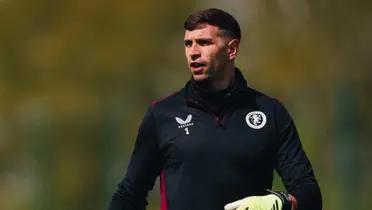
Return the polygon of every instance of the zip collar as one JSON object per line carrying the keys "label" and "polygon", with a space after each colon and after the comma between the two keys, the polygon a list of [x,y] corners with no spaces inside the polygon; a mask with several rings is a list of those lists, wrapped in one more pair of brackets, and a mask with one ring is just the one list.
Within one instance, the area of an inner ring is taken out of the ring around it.
{"label": "zip collar", "polygon": [[192,103],[198,106],[206,106],[207,109],[212,108],[209,106],[219,106],[221,102],[221,106],[225,106],[229,103],[233,101],[244,91],[248,88],[246,81],[243,76],[241,72],[238,68],[235,68],[235,78],[234,82],[231,86],[224,90],[220,91],[207,90],[197,86],[197,84],[191,78],[185,86],[185,99],[188,103]]}
{"label": "zip collar", "polygon": [[202,110],[212,115],[214,118],[218,126],[223,126],[226,118],[233,110],[239,103],[239,99],[243,92],[247,90],[248,88],[246,81],[238,68],[235,68],[235,79],[233,84],[227,89],[218,92],[214,91],[209,91],[196,86],[196,85],[192,79],[188,81],[185,87],[185,98],[186,102],[189,106],[197,108]]}

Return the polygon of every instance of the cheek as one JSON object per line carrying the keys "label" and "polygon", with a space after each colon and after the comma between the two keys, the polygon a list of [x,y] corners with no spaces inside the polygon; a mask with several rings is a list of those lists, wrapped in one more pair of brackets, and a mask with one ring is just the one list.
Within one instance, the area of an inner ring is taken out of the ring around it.
{"label": "cheek", "polygon": [[214,48],[210,48],[206,50],[204,56],[205,54],[205,58],[208,60],[210,61],[208,62],[214,63],[218,60],[219,60],[221,56],[220,54],[222,54],[217,50],[219,49]]}
{"label": "cheek", "polygon": [[227,53],[225,48],[217,46],[218,45],[213,45],[213,46],[206,48],[202,51],[202,57],[203,57],[205,61],[207,61],[212,68],[217,68],[220,66],[225,64],[227,59]]}
{"label": "cheek", "polygon": [[219,50],[219,58],[225,60],[229,59],[228,58],[228,49],[225,47]]}
{"label": "cheek", "polygon": [[188,57],[189,53],[187,49],[187,48],[184,49],[184,54],[187,59],[189,56]]}
{"label": "cheek", "polygon": [[224,50],[220,50],[219,52],[214,55],[214,58],[216,65],[224,65],[226,63],[227,59],[227,54]]}

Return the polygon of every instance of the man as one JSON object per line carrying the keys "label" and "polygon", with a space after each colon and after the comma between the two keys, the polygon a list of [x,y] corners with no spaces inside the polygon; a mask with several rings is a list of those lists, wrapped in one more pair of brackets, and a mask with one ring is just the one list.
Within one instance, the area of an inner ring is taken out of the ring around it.
{"label": "man", "polygon": [[[182,89],[169,97],[153,103],[148,109],[140,127],[134,150],[125,177],[113,197],[109,210],[145,210],[147,193],[152,189],[156,177],[160,175],[161,189],[161,210],[168,210],[248,210],[320,210],[322,206],[320,191],[314,176],[311,165],[302,148],[294,123],[285,108],[277,101],[247,86],[242,74],[233,64],[237,55],[241,36],[239,24],[230,14],[218,9],[209,9],[191,14],[185,22],[184,44],[187,61],[192,77]],[[274,168],[278,171],[288,192],[271,192]]]}

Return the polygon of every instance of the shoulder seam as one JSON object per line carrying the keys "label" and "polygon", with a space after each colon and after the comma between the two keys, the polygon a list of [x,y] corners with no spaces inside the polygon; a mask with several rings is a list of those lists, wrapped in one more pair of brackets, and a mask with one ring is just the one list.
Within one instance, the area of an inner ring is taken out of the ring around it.
{"label": "shoulder seam", "polygon": [[164,97],[160,98],[161,99],[156,99],[151,101],[151,106],[153,107],[160,102],[165,100],[179,93],[179,91],[180,93],[182,89],[180,90],[179,90],[172,92]]}

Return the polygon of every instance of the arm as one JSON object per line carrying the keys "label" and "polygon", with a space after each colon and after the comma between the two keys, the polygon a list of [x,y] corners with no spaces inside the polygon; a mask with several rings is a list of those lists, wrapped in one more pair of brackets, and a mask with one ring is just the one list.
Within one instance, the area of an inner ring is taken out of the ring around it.
{"label": "arm", "polygon": [[156,135],[154,118],[151,106],[147,111],[139,128],[134,150],[128,167],[126,175],[119,185],[117,190],[114,194],[110,203],[109,210],[144,210],[147,204],[146,198],[148,191],[152,189],[157,176],[159,175],[161,167],[161,160]]}
{"label": "arm", "polygon": [[312,167],[302,147],[296,128],[292,119],[288,113],[282,105],[278,103],[276,111],[276,117],[278,136],[278,146],[276,162],[276,169],[281,177],[288,192],[288,193],[294,197],[293,199],[297,200],[297,210],[322,210],[322,201],[319,187],[314,175]]}

